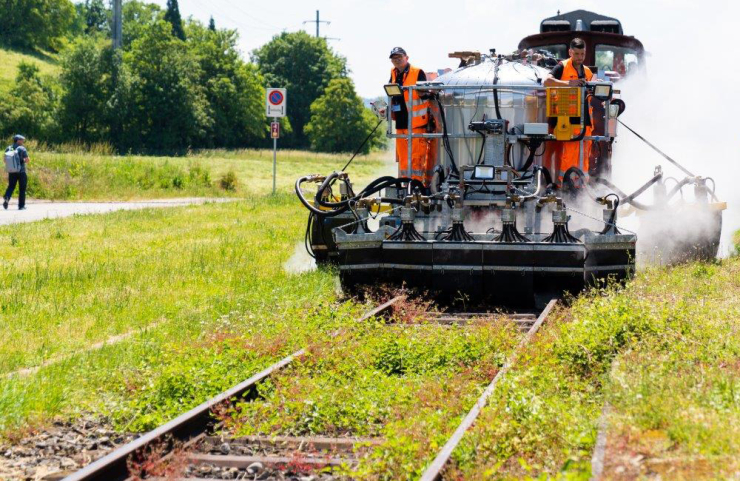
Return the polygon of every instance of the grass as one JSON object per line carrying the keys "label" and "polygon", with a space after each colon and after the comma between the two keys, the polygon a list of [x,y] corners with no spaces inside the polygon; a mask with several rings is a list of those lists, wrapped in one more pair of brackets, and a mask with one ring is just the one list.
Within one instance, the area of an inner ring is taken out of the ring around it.
{"label": "grass", "polygon": [[[59,146],[53,151],[47,146],[30,144],[29,151],[32,162],[29,166],[29,195],[35,198],[58,200],[127,200],[157,198],[205,196],[236,196],[240,197],[266,194],[272,192],[272,150],[247,150],[227,151],[221,150],[201,151],[180,157],[134,156],[115,156],[104,146],[94,146],[92,150],[74,146]],[[294,181],[301,175],[313,173],[327,174],[342,168],[349,158],[349,154],[320,154],[301,151],[279,150],[277,156],[277,191],[292,192]],[[390,160],[392,153],[383,151],[356,158],[349,170],[353,180],[358,185],[364,185],[378,176],[394,171],[394,166]]]}
{"label": "grass", "polygon": [[[526,357],[510,373],[455,457],[456,463],[450,475],[468,479],[590,479],[590,459],[597,432],[597,422],[605,401],[613,407],[609,422],[606,479],[635,479],[658,470],[671,479],[721,479],[737,471],[740,452],[740,385],[736,379],[740,358],[739,322],[740,259],[731,259],[718,264],[693,264],[672,269],[652,269],[642,273],[627,288],[599,290],[575,300],[573,307],[539,336]],[[646,462],[635,465],[634,460],[638,454]]]}
{"label": "grass", "polygon": [[[214,185],[223,174],[234,171],[237,195],[248,199],[232,203],[76,217],[0,227],[0,374],[6,374],[62,354],[72,356],[26,377],[0,378],[0,433],[16,436],[24,427],[86,410],[107,415],[121,431],[150,429],[252,374],[299,347],[312,343],[308,355],[262,388],[263,399],[234,406],[228,419],[240,433],[359,435],[383,437],[383,444],[371,450],[353,476],[370,479],[416,478],[499,367],[518,337],[503,324],[458,328],[358,325],[353,321],[365,306],[337,299],[335,272],[323,270],[291,275],[281,269],[302,239],[306,214],[290,191],[296,173],[328,172],[344,158],[285,151],[277,196],[264,196],[271,188],[271,157],[269,151],[207,151],[180,158],[114,157],[105,152],[83,153],[40,153],[33,161],[57,167],[72,179],[85,179],[72,198],[130,198],[177,195],[227,195]],[[605,402],[610,404],[607,478],[635,478],[657,472],[667,479],[711,479],[732,477],[740,467],[740,336],[740,258],[715,263],[644,270],[628,286],[598,289],[572,300],[570,308],[559,310],[503,380],[473,429],[466,435],[447,474],[450,479],[588,479],[598,420]],[[136,176],[147,169],[165,179],[173,172],[207,172],[213,185],[136,187]],[[360,184],[386,166],[380,153],[353,165]],[[148,331],[94,352],[84,352],[90,345],[117,334],[148,326]]]}
{"label": "grass", "polygon": [[31,63],[38,66],[41,75],[55,76],[59,73],[60,69],[55,58],[41,53],[23,53],[0,48],[0,63],[3,67],[0,73],[0,93],[7,93],[14,85],[17,73],[17,66],[22,62]]}
{"label": "grass", "polygon": [[[70,379],[98,379],[103,385],[91,384],[101,393],[116,386],[115,375],[128,364],[147,359],[159,370],[167,344],[187,346],[231,313],[256,329],[264,319],[282,319],[287,310],[301,308],[283,323],[300,322],[304,309],[316,303],[314,299],[334,299],[334,275],[328,271],[315,271],[296,276],[287,274],[281,268],[301,238],[305,216],[293,197],[288,195],[194,207],[85,216],[9,226],[0,229],[0,245],[4,245],[0,313],[0,374],[35,365],[51,357],[77,352],[112,335],[159,323],[150,333],[103,350],[89,359],[105,359],[100,373],[85,355],[53,367],[45,368],[27,379],[4,379],[0,404],[0,428],[17,427],[33,417],[47,418],[73,406],[80,398],[65,391],[90,389],[90,382],[77,384]],[[88,391],[87,396],[96,396],[95,391]]]}
{"label": "grass", "polygon": [[354,479],[416,479],[453,431],[463,416],[504,362],[520,335],[513,324],[502,321],[466,327],[441,327],[435,324],[390,327],[381,322],[344,325],[336,335],[314,345],[308,355],[260,387],[262,399],[236,405],[230,419],[230,428],[240,434],[303,435],[379,437],[384,441],[366,456],[359,467],[350,473]]}

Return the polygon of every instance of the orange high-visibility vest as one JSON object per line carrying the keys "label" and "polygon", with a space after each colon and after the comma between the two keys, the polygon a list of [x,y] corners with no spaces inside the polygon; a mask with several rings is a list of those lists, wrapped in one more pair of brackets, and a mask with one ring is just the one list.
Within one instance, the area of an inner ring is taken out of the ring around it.
{"label": "orange high-visibility vest", "polygon": [[[416,128],[426,126],[428,122],[428,114],[429,102],[420,98],[418,91],[414,90],[412,97],[412,107],[409,113],[412,117],[412,128]],[[407,86],[412,86],[417,84],[420,69],[409,65],[409,69],[405,74],[400,85]],[[396,77],[396,69],[392,68],[391,73],[392,83],[399,83]],[[404,99],[408,107],[409,101],[409,90],[404,90]],[[403,128],[407,128],[405,125]]]}
{"label": "orange high-visibility vest", "polygon": [[[571,80],[575,80],[580,79],[577,70],[573,67],[571,58],[570,58],[560,63],[564,66],[563,74],[560,80],[566,81]],[[591,81],[593,74],[591,70],[586,66],[582,65],[584,72],[586,81]]]}
{"label": "orange high-visibility vest", "polygon": [[[591,141],[584,141],[584,161],[582,166],[580,163],[580,143],[573,141],[569,142],[560,142],[559,166],[556,170],[556,175],[559,183],[563,183],[563,177],[566,171],[571,167],[579,167],[582,171],[588,175],[590,160]],[[561,63],[564,67],[563,74],[560,80],[566,81],[571,80],[576,80],[580,78],[576,69],[573,67],[571,57]],[[593,73],[587,66],[583,65],[585,81],[590,81],[593,77]],[[587,123],[585,135],[590,136],[592,132],[592,125]],[[580,132],[580,127],[574,126],[573,134],[577,136]],[[593,116],[592,110],[589,105],[589,111],[592,124]],[[582,100],[587,102],[587,99]]]}

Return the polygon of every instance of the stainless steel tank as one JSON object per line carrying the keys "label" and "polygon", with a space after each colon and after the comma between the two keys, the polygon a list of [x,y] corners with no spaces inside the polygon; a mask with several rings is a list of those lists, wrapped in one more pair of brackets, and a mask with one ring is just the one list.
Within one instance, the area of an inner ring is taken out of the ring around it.
{"label": "stainless steel tank", "polygon": [[[502,118],[508,121],[508,131],[525,123],[537,122],[542,123],[547,122],[545,111],[545,95],[541,83],[550,71],[533,65],[485,56],[476,64],[465,66],[436,78],[434,84],[442,84],[447,87],[440,94],[440,101],[444,109],[451,150],[458,166],[475,164],[480,153],[482,138],[468,129],[469,122],[497,118],[493,90],[485,86],[493,86],[495,76],[497,85],[505,87],[498,89],[499,109]],[[511,158],[514,168],[518,167],[526,160],[527,151],[521,143],[514,143],[511,147]],[[450,166],[449,157],[440,143],[438,158],[443,166]],[[439,129],[441,132],[441,120],[437,105],[433,105],[433,112]],[[513,86],[532,86],[532,90],[524,88],[504,88],[508,85]],[[492,165],[503,165],[503,159],[493,159]],[[534,163],[539,164],[541,159],[537,156]],[[480,86],[479,89],[470,89],[474,86]],[[497,70],[496,62],[500,62]]]}

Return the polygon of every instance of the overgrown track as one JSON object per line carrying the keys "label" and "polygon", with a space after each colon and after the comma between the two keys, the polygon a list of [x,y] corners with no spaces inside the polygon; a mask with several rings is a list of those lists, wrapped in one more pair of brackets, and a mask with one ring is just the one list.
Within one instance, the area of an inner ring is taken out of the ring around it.
{"label": "overgrown track", "polygon": [[[213,413],[232,399],[242,397],[254,389],[258,384],[285,367],[297,358],[305,354],[305,348],[295,352],[241,383],[227,390],[160,427],[119,448],[64,479],[64,481],[122,481],[130,479],[128,462],[132,459],[155,448],[164,446],[164,450],[168,451],[177,445],[187,449],[207,439],[207,435],[216,424]],[[366,320],[374,316],[381,316],[402,298],[397,297],[371,310],[361,317],[358,322]],[[223,461],[232,466],[240,465],[248,461],[247,459],[234,459],[233,455]]]}
{"label": "overgrown track", "polygon": [[[306,351],[301,349],[245,381],[104,457],[66,478],[65,481],[98,480],[121,481],[131,479],[130,463],[142,465],[147,463],[147,455],[163,462],[185,467],[173,477],[171,473],[165,478],[192,481],[208,479],[253,479],[288,479],[281,476],[286,472],[300,472],[305,473],[331,470],[340,466],[353,467],[365,450],[381,443],[382,439],[363,439],[312,437],[250,436],[235,438],[210,435],[218,423],[212,414],[230,400],[251,394],[256,385],[303,355]],[[423,475],[424,480],[439,479],[453,451],[484,406],[499,380],[514,363],[519,353],[534,335],[557,302],[552,299],[538,317],[533,313],[514,313],[506,316],[528,333],[502,367],[445,446]],[[491,318],[491,313],[473,312],[425,312],[420,322],[438,324],[442,326],[466,325],[477,320]],[[398,296],[367,312],[357,322],[389,314],[405,297]],[[163,479],[155,476],[146,479]]]}
{"label": "overgrown track", "polygon": [[488,399],[493,393],[498,382],[506,373],[516,361],[519,354],[533,337],[554,307],[557,301],[553,299],[548,304],[529,329],[526,336],[520,343],[517,348],[505,364],[499,371],[473,407],[466,416],[454,433],[422,475],[421,481],[434,481],[442,479],[442,474],[454,450],[460,442],[466,431],[471,427],[486,404]]}

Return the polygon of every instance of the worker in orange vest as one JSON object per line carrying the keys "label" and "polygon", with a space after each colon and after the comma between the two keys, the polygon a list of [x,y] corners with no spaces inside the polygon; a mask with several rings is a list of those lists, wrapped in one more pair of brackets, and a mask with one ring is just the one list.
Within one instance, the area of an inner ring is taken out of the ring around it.
{"label": "worker in orange vest", "polygon": [[[396,160],[399,164],[399,176],[412,178],[423,182],[425,186],[429,186],[433,173],[433,156],[431,152],[432,144],[431,139],[416,138],[412,140],[412,165],[408,165],[408,139],[397,138],[396,143]],[[424,71],[411,65],[405,50],[400,47],[394,47],[389,56],[394,67],[391,71],[389,82],[404,86],[416,85],[420,81],[426,81],[426,75]],[[414,90],[411,97],[411,124],[413,134],[425,133],[429,118],[429,103],[425,95],[420,95],[418,91]],[[408,134],[408,115],[409,91],[405,89],[403,98],[399,97],[391,97],[391,116],[395,123],[397,134]]]}
{"label": "worker in orange vest", "polygon": [[[586,53],[586,44],[581,38],[575,38],[570,42],[569,54],[570,58],[557,64],[543,82],[546,87],[580,87],[593,78],[593,72],[583,64]],[[588,175],[591,141],[584,141],[583,165],[580,164],[580,142],[574,141],[564,141],[554,153],[559,162],[553,174],[557,175],[558,183],[562,184],[565,172],[572,167],[577,167]],[[585,136],[591,136],[593,129],[590,108],[587,107],[584,122],[586,129]],[[581,131],[580,125],[573,125],[573,137],[577,136]],[[583,101],[588,102],[584,97]]]}

